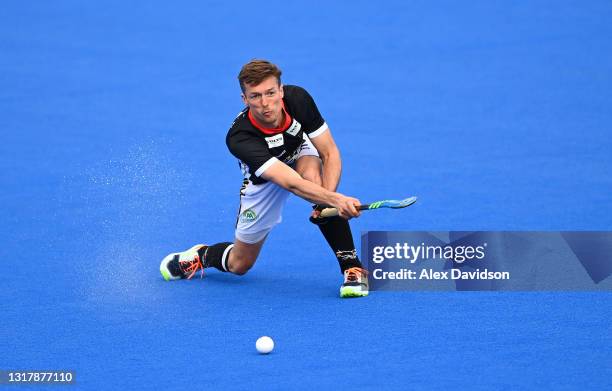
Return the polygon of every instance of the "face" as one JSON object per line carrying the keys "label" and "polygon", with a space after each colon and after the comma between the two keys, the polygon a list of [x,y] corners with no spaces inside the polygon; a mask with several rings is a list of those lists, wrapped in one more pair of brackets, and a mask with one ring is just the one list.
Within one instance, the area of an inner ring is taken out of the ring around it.
{"label": "face", "polygon": [[282,100],[284,95],[282,85],[280,85],[276,77],[270,76],[257,85],[245,84],[245,90],[242,96],[244,103],[249,107],[252,114],[258,122],[267,127],[274,128],[279,126],[283,118],[282,111]]}

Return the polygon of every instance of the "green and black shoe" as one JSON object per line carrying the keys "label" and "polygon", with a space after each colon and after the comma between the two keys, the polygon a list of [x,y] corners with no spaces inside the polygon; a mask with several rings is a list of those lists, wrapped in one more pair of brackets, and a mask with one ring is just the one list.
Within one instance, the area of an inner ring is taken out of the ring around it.
{"label": "green and black shoe", "polygon": [[201,272],[201,276],[203,276],[204,265],[199,254],[206,250],[207,246],[199,244],[183,252],[169,254],[163,259],[160,265],[160,271],[163,277],[167,281],[182,279],[190,279],[199,271]]}
{"label": "green and black shoe", "polygon": [[340,289],[340,298],[362,297],[367,296],[369,292],[368,277],[367,278],[368,270],[358,267],[352,267],[344,271],[344,282]]}

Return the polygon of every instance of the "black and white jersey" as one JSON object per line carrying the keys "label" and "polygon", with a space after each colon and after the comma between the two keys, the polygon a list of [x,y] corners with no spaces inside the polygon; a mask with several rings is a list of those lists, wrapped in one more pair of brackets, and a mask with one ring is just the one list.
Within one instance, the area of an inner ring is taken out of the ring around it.
{"label": "black and white jersey", "polygon": [[271,130],[259,127],[250,115],[248,107],[243,110],[234,121],[226,137],[226,143],[231,153],[239,159],[239,164],[245,178],[255,184],[259,184],[267,182],[261,176],[265,170],[278,160],[290,165],[294,163],[304,140],[304,133],[313,139],[327,130],[327,125],[321,115],[313,99],[306,90],[298,86],[286,85],[284,89],[283,106],[286,116],[285,121],[280,128]]}

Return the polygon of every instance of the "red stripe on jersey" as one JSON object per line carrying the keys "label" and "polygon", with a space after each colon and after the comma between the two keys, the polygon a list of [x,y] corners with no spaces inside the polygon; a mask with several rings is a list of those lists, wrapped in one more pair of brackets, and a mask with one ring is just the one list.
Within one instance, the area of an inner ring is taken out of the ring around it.
{"label": "red stripe on jersey", "polygon": [[250,109],[248,112],[248,117],[253,126],[254,126],[258,129],[265,134],[272,135],[284,132],[288,129],[292,122],[292,117],[286,112],[284,101],[282,101],[282,110],[285,114],[285,119],[283,123],[279,127],[275,128],[266,128],[257,121],[252,114]]}

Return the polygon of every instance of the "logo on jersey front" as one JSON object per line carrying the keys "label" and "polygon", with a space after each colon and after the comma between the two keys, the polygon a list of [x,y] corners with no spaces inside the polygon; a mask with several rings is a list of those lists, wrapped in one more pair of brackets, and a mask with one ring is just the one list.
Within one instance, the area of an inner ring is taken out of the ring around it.
{"label": "logo on jersey front", "polygon": [[241,213],[239,219],[240,223],[247,223],[252,222],[256,220],[258,216],[257,215],[252,209],[247,209]]}
{"label": "logo on jersey front", "polygon": [[295,136],[298,134],[301,129],[301,124],[294,119],[293,120],[291,126],[287,129],[286,133],[291,134],[289,135]]}
{"label": "logo on jersey front", "polygon": [[273,148],[278,147],[284,145],[284,139],[282,133],[277,135],[269,137],[265,137],[265,139],[267,143],[269,148]]}

